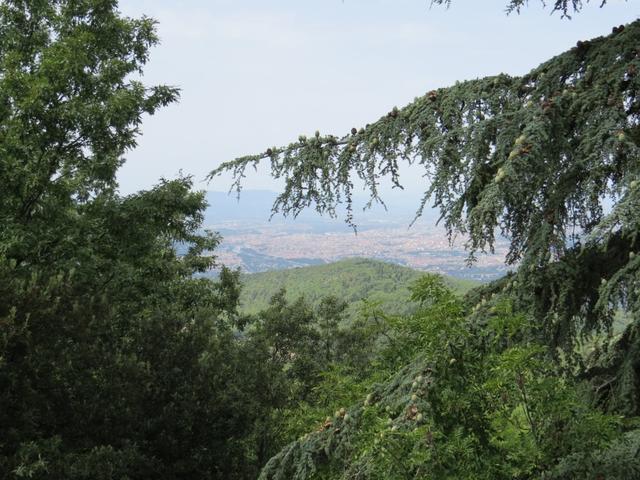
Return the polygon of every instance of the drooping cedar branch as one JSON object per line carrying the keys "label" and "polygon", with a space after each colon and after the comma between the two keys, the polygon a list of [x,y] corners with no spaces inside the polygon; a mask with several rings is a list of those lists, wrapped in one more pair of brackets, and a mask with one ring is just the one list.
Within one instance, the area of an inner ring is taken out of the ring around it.
{"label": "drooping cedar branch", "polygon": [[364,183],[374,201],[379,199],[378,184],[384,176],[400,187],[399,162],[420,165],[431,183],[418,205],[417,215],[432,201],[439,210],[449,235],[466,234],[471,260],[476,252],[491,250],[497,233],[510,239],[509,264],[520,263],[521,293],[533,296],[536,318],[546,318],[547,332],[562,343],[571,343],[578,331],[591,331],[611,324],[612,312],[621,304],[633,311],[640,311],[640,262],[634,252],[640,248],[640,154],[640,21],[614,28],[611,35],[577,43],[574,48],[550,60],[521,77],[501,75],[463,82],[423,94],[401,110],[396,108],[372,124],[353,129],[345,136],[317,135],[223,164],[210,173],[210,179],[223,172],[232,172],[238,192],[249,167],[269,158],[273,177],[285,179],[285,186],[272,211],[295,215],[308,206],[335,216],[337,204],[347,204],[347,222],[352,223],[352,195],[355,178]]}
{"label": "drooping cedar branch", "polygon": [[[570,14],[573,12],[580,12],[585,3],[589,3],[591,0],[556,0],[550,1],[540,0],[540,3],[545,7],[551,3],[553,12],[560,11],[564,17],[570,18]],[[507,13],[515,12],[520,13],[521,9],[529,4],[528,0],[509,0],[506,6]],[[453,0],[432,0],[431,5],[441,5],[450,6]],[[607,0],[599,0],[600,8],[607,4]]]}
{"label": "drooping cedar branch", "polygon": [[280,148],[273,147],[260,154],[243,157],[221,165],[210,174],[210,178],[227,171],[233,172],[238,190],[247,168],[269,157],[273,177],[285,179],[285,187],[274,206],[274,212],[295,215],[310,205],[322,213],[334,214],[337,204],[344,201],[349,207],[347,221],[352,223],[351,204],[354,176],[364,182],[375,199],[379,199],[378,187],[381,177],[388,177],[399,187],[399,162],[421,164],[431,181],[417,214],[431,200],[439,207],[449,234],[468,233],[470,253],[492,248],[496,230],[512,239],[508,261],[514,263],[530,252],[543,261],[560,257],[573,233],[589,233],[603,221],[603,198],[618,199],[638,196],[638,190],[629,187],[638,174],[639,115],[640,21],[624,27],[616,27],[610,36],[587,41],[539,66],[523,77],[500,75],[461,83],[426,93],[402,109],[395,109],[372,124],[341,137],[317,134]]}

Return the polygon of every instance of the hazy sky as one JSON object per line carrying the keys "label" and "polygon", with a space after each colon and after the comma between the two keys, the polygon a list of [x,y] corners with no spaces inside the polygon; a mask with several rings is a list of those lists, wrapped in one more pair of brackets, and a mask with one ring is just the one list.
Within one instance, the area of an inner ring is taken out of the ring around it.
{"label": "hazy sky", "polygon": [[[599,0],[595,0],[569,22],[541,8],[536,0],[520,16],[503,14],[506,0],[455,0],[450,9],[431,7],[428,0],[121,0],[121,10],[129,16],[147,15],[157,19],[161,44],[155,48],[144,79],[148,83],[167,83],[182,88],[181,102],[146,119],[137,150],[130,152],[118,178],[124,194],[151,187],[160,177],[174,178],[180,170],[195,177],[197,188],[226,191],[230,182],[223,178],[208,185],[202,181],[207,173],[221,162],[288,142],[303,134],[311,135],[317,129],[324,133],[341,134],[376,120],[395,105],[400,107],[429,90],[462,80],[500,73],[521,74],[574,45],[579,40],[610,33],[612,26],[635,20],[640,14],[640,5],[637,1],[610,0],[606,8],[598,9]],[[247,188],[276,188],[265,172],[260,172],[247,180]],[[424,189],[424,181],[415,175],[405,183],[410,192]]]}

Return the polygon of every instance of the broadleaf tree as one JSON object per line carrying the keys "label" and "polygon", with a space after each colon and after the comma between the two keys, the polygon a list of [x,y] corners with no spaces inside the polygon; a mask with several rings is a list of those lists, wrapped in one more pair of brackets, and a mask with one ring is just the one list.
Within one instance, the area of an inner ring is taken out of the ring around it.
{"label": "broadleaf tree", "polygon": [[[216,258],[206,253],[216,248],[218,237],[200,231],[205,206],[204,193],[193,193],[190,178],[162,181],[150,190],[127,196],[118,195],[116,173],[126,153],[136,145],[142,119],[178,99],[178,89],[167,86],[146,86],[139,78],[157,40],[153,19],[123,17],[115,0],[8,0],[0,3],[0,324],[0,477],[45,479],[114,478],[249,478],[257,472],[248,440],[259,406],[251,395],[260,375],[254,351],[237,339],[238,275],[223,268],[218,282],[193,277],[213,266]],[[175,254],[178,244],[188,251],[182,256]]]}

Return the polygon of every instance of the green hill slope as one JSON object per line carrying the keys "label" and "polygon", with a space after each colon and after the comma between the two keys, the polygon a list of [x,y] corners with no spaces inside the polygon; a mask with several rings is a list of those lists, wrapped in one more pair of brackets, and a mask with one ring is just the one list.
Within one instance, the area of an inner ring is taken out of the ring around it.
{"label": "green hill slope", "polygon": [[[402,266],[372,259],[352,258],[329,264],[250,274],[242,277],[243,288],[241,298],[241,310],[246,313],[255,313],[265,308],[273,295],[281,288],[285,288],[291,300],[303,295],[313,303],[328,295],[333,295],[353,304],[351,308],[357,308],[359,300],[366,299],[381,302],[388,313],[408,313],[411,309],[411,305],[405,301],[409,298],[409,285],[423,274],[423,272]],[[447,281],[454,289],[461,294],[478,285],[478,282],[447,277]]]}

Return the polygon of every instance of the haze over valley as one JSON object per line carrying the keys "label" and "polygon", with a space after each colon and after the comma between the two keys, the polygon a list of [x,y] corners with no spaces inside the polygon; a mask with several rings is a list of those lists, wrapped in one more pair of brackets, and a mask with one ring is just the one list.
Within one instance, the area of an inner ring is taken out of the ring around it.
{"label": "haze over valley", "polygon": [[504,262],[507,242],[499,239],[494,254],[479,255],[476,263],[469,268],[466,264],[467,254],[464,249],[464,239],[458,238],[451,246],[443,226],[436,225],[438,213],[430,209],[411,226],[417,207],[416,199],[394,195],[386,205],[388,210],[379,205],[363,212],[361,205],[366,204],[366,198],[356,199],[355,219],[357,226],[357,233],[343,221],[344,215],[334,219],[305,210],[297,219],[284,218],[279,213],[271,218],[271,209],[277,193],[259,190],[245,190],[240,196],[219,192],[208,192],[209,207],[206,214],[205,227],[218,232],[224,237],[216,253],[219,262],[233,268],[239,267],[244,273],[250,273],[330,263],[347,258],[358,257],[382,260],[420,270],[439,273],[455,277],[486,281],[497,278],[508,270]]}

